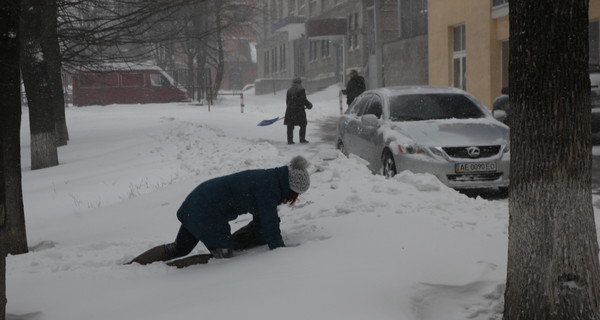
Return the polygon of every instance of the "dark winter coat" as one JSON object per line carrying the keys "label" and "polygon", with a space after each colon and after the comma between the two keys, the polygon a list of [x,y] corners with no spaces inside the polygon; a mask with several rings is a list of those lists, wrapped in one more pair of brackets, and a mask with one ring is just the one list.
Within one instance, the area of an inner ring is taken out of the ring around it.
{"label": "dark winter coat", "polygon": [[344,94],[348,95],[347,96],[347,105],[350,105],[354,100],[354,99],[366,90],[365,79],[361,76],[357,75],[353,77],[347,82],[347,85]]}
{"label": "dark winter coat", "polygon": [[290,89],[288,89],[286,97],[286,110],[284,120],[284,125],[305,126],[307,123],[305,108],[310,109],[312,108],[312,104],[307,100],[305,90],[300,84],[294,83]]}
{"label": "dark winter coat", "polygon": [[177,216],[185,228],[189,231],[209,249],[220,248],[233,248],[230,226],[228,222],[235,219],[240,215],[250,213],[257,224],[261,242],[266,243],[272,249],[284,246],[279,226],[280,220],[278,215],[277,206],[287,199],[289,192],[288,166],[278,168],[249,170],[244,171],[206,181],[196,187],[187,197],[177,212]]}

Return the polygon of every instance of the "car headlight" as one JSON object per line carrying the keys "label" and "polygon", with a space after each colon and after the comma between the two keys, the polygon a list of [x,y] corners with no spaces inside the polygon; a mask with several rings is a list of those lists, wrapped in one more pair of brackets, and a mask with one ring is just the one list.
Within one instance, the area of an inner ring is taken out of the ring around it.
{"label": "car headlight", "polygon": [[440,157],[444,159],[446,159],[446,155],[445,154],[441,149],[442,148],[436,147],[430,147],[429,149],[433,155]]}
{"label": "car headlight", "polygon": [[504,145],[503,153],[509,153],[510,151],[510,142],[508,139],[507,142],[505,146]]}
{"label": "car headlight", "polygon": [[421,146],[413,144],[399,144],[397,147],[399,152],[401,153],[414,154],[420,154],[425,153],[424,150]]}

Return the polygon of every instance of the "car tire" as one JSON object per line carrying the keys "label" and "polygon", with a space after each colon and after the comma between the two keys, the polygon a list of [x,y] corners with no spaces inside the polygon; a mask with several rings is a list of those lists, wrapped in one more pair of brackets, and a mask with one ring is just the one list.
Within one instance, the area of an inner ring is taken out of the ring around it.
{"label": "car tire", "polygon": [[509,188],[507,187],[501,187],[497,190],[499,191],[499,196],[502,198],[508,198],[509,194]]}
{"label": "car tire", "polygon": [[392,154],[389,150],[385,150],[382,156],[382,175],[386,177],[386,178],[390,178],[396,175],[397,171],[396,170],[396,166],[394,158]]}

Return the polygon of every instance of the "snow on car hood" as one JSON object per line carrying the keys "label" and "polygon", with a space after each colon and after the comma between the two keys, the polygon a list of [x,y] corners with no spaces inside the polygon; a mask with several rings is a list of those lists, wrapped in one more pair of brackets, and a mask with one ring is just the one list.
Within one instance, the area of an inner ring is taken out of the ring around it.
{"label": "snow on car hood", "polygon": [[509,138],[509,130],[507,126],[495,120],[487,118],[480,119],[453,119],[399,122],[392,122],[389,128],[396,132],[389,132],[389,134],[395,137],[399,142],[403,141],[410,140],[424,146],[452,146],[483,145],[506,144]]}

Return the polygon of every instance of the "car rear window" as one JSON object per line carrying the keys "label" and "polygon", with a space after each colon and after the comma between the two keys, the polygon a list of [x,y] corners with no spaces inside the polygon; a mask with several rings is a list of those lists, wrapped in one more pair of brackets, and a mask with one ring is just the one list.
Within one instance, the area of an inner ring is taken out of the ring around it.
{"label": "car rear window", "polygon": [[484,113],[474,102],[464,95],[456,94],[411,94],[407,95],[401,95],[390,97],[390,121],[415,121],[439,119],[452,119],[450,118],[464,119],[479,118],[484,117]]}

